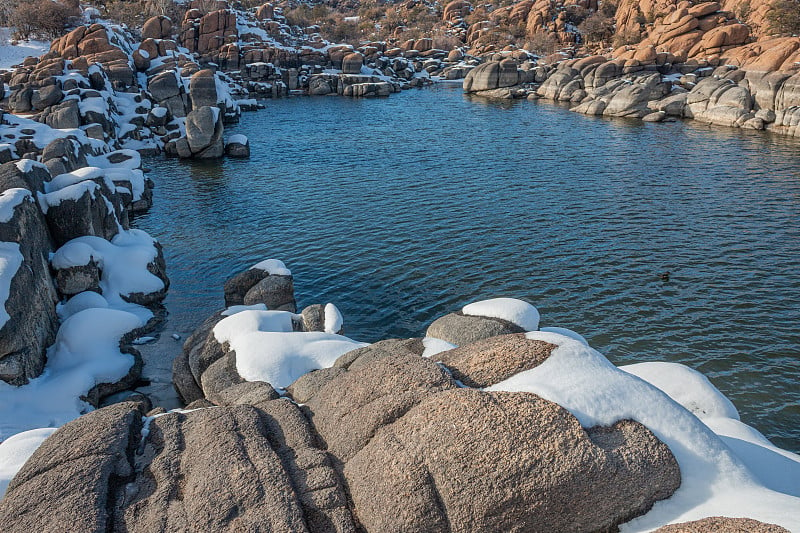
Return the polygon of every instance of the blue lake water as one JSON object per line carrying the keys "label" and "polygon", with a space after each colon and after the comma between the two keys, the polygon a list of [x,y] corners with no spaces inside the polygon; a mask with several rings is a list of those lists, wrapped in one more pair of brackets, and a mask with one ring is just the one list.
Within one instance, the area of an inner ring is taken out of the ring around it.
{"label": "blue lake water", "polygon": [[[706,374],[738,407],[743,420],[763,432],[778,445],[800,453],[800,140],[681,122],[658,124],[581,116],[551,103],[485,101],[464,96],[458,86],[442,85],[375,100],[332,97],[298,98],[266,101],[267,110],[247,114],[225,134],[242,133],[251,138],[252,158],[208,163],[149,158],[145,161],[156,184],[154,208],[134,223],[163,242],[172,285],[166,304],[170,314],[165,331],[186,335],[221,304],[224,279],[264,258],[281,258],[294,273],[298,305],[332,302],[343,312],[347,335],[362,341],[423,335],[431,320],[475,300],[505,295],[525,299],[541,310],[543,326],[563,326],[578,331],[616,364],[661,360],[684,363]],[[165,361],[178,353],[179,343],[160,343]],[[658,276],[669,270],[668,283]]]}

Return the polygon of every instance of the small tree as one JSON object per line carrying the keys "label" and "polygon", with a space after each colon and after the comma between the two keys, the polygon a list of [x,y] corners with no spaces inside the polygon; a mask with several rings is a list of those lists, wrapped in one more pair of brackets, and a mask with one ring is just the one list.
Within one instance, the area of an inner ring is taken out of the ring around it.
{"label": "small tree", "polygon": [[41,37],[53,39],[62,34],[72,13],[71,9],[65,5],[47,0],[38,0],[31,2],[21,2],[11,15],[10,21],[16,28],[18,37],[22,39],[28,39],[32,37]]}
{"label": "small tree", "polygon": [[771,5],[770,10],[766,13],[766,18],[770,28],[774,32],[782,34],[796,34],[800,33],[800,0],[774,0]]}

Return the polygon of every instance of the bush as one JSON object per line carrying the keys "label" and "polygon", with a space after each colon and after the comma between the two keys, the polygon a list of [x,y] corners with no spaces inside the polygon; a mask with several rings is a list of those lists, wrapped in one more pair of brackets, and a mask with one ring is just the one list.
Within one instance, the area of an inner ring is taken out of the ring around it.
{"label": "bush", "polygon": [[554,53],[558,48],[558,42],[554,34],[544,31],[539,31],[532,35],[530,39],[525,43],[525,48],[530,52],[540,56],[546,56]]}
{"label": "bush", "polygon": [[28,39],[34,37],[42,37],[48,39],[58,38],[63,32],[71,17],[75,15],[74,11],[62,3],[57,3],[50,0],[37,0],[30,2],[21,2],[11,14],[10,19],[11,24],[16,27],[16,36],[21,39]]}
{"label": "bush", "polygon": [[618,48],[622,46],[635,44],[641,41],[642,37],[641,31],[638,29],[628,29],[618,33],[614,36],[613,43],[613,48]]}
{"label": "bush", "polygon": [[783,34],[790,34],[794,35],[800,33],[800,0],[774,0],[771,5],[770,10],[766,13],[766,18],[770,28],[773,32]]}
{"label": "bush", "polygon": [[587,18],[578,26],[578,30],[587,42],[592,42],[596,43],[605,42],[613,33],[614,24],[613,19],[609,18],[598,12],[596,12]]}

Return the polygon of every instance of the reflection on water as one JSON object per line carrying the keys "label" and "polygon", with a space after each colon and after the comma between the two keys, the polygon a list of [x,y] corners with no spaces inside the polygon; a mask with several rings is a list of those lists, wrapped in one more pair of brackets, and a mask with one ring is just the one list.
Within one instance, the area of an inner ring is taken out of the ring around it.
{"label": "reflection on water", "polygon": [[[392,95],[389,99],[299,98],[267,102],[267,110],[245,115],[241,124],[228,130],[251,138],[252,159],[205,163],[149,159],[156,185],[156,206],[136,223],[163,241],[173,283],[166,303],[171,314],[168,328],[184,335],[221,304],[223,279],[266,257],[281,258],[293,270],[299,305],[332,301],[343,311],[348,334],[360,340],[422,335],[432,319],[482,297],[513,296],[533,302],[542,312],[542,324],[574,328],[617,364],[660,359],[685,363],[707,374],[738,406],[743,418],[782,446],[800,452],[800,336],[798,332],[800,285],[800,143],[791,139],[680,122],[660,124],[581,116],[549,103],[490,101],[463,97],[457,87],[447,86]],[[665,270],[672,274],[669,283],[658,278]]]}

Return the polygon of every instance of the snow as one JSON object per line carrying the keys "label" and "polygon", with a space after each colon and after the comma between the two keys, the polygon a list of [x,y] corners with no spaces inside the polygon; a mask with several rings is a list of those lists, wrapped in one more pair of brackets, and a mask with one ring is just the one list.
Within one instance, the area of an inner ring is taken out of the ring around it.
{"label": "snow", "polygon": [[367,344],[358,342],[343,336],[324,332],[304,332],[282,333],[257,331],[235,335],[229,345],[236,353],[237,370],[241,377],[248,381],[265,381],[277,388],[286,388],[302,375],[317,369],[331,367],[340,356],[352,350],[367,346]]}
{"label": "snow", "polygon": [[15,164],[18,170],[23,173],[28,173],[34,168],[48,169],[45,164],[29,159],[22,159],[15,162]]}
{"label": "snow", "polygon": [[343,322],[343,318],[337,307],[331,303],[327,303],[324,308],[324,331],[328,333],[337,333],[342,330]]}
{"label": "snow", "polygon": [[538,310],[530,304],[521,300],[510,298],[496,298],[475,302],[467,305],[462,308],[462,313],[466,315],[475,316],[481,316],[502,319],[517,325],[526,331],[533,331],[538,330],[540,316]]}
{"label": "snow", "polygon": [[292,319],[293,314],[286,311],[252,310],[245,310],[231,315],[219,322],[213,329],[215,339],[220,343],[231,342],[238,336],[244,335],[255,332],[293,332]]}
{"label": "snow", "polygon": [[12,188],[6,190],[0,194],[0,223],[7,223],[12,220],[14,213],[16,207],[27,201],[33,202],[32,194],[27,189],[21,188]]}
{"label": "snow", "polygon": [[228,140],[228,144],[236,144],[247,145],[249,141],[248,142],[248,138],[244,135],[240,134],[236,134],[231,136],[230,136]]}
{"label": "snow", "polygon": [[154,107],[150,112],[153,116],[157,118],[161,118],[165,117],[168,111],[169,110],[165,107]]}
{"label": "snow", "polygon": [[57,430],[54,428],[40,428],[20,433],[0,443],[0,498],[2,498],[11,480],[44,441],[48,437]]}
{"label": "snow", "polygon": [[618,367],[620,369],[637,376],[663,391],[678,403],[701,419],[709,417],[724,417],[739,420],[739,414],[732,402],[727,398],[702,374],[682,364],[663,362],[647,362]]}
{"label": "snow", "polygon": [[65,201],[78,201],[82,196],[88,192],[92,198],[96,198],[96,192],[101,188],[98,184],[92,181],[84,181],[75,184],[66,186],[53,192],[39,195],[38,198],[41,209],[44,214],[48,212],[50,207],[56,207]]}
{"label": "snow", "polygon": [[120,352],[119,346],[120,338],[125,334],[144,325],[142,319],[135,314],[123,310],[90,308],[76,313],[65,320],[58,332],[55,344],[47,350],[48,359],[43,373],[25,385],[17,387],[0,382],[0,440],[29,429],[60,426],[91,410],[91,405],[79,399],[98,383],[117,381],[126,375],[134,362],[133,355]]}
{"label": "snow", "polygon": [[57,306],[57,314],[62,321],[77,313],[86,309],[95,308],[109,308],[109,303],[101,294],[91,291],[85,291],[75,295],[65,303],[59,303]]}
{"label": "snow", "polygon": [[22,41],[15,45],[10,44],[13,32],[13,28],[0,27],[0,69],[9,69],[14,65],[21,63],[26,57],[33,56],[37,57],[49,51],[51,42],[34,40]]}
{"label": "snow", "polygon": [[241,312],[250,310],[259,311],[267,311],[267,306],[262,303],[258,304],[250,305],[236,305],[228,307],[225,311],[221,312],[222,316],[230,316]]}
{"label": "snow", "polygon": [[19,268],[22,265],[24,258],[20,252],[20,248],[19,244],[11,242],[0,242],[0,327],[1,329],[10,318],[10,316],[7,312],[5,306],[10,294],[11,283]]}
{"label": "snow", "polygon": [[566,328],[556,327],[542,327],[539,331],[546,332],[554,333],[568,337],[574,339],[588,346],[589,346],[588,341],[581,335],[571,330]]}
{"label": "snow", "polygon": [[425,357],[432,357],[442,352],[456,348],[457,346],[446,341],[431,337],[424,337],[423,342],[424,350],[422,356]]}
{"label": "snow", "polygon": [[250,270],[257,269],[265,271],[272,275],[278,275],[291,276],[291,272],[282,261],[274,259],[267,259],[250,267]]}
{"label": "snow", "polygon": [[102,272],[100,286],[103,295],[113,307],[126,304],[121,297],[140,292],[147,293],[157,292],[164,288],[163,281],[148,270],[147,265],[155,260],[157,253],[152,237],[140,230],[131,229],[119,233],[110,241],[94,236],[84,236],[73,239],[65,244],[52,256],[51,263],[55,269],[60,269],[87,264],[86,259],[90,257],[95,260]]}
{"label": "snow", "polygon": [[[791,530],[800,530],[800,498],[788,493],[770,489],[758,475],[747,467],[759,466],[755,458],[742,458],[703,422],[659,389],[632,374],[616,368],[600,354],[580,341],[550,332],[528,332],[526,337],[558,345],[548,359],[536,368],[522,372],[486,390],[532,392],[569,410],[579,421],[583,427],[608,426],[622,419],[633,419],[647,426],[656,436],[670,447],[681,468],[682,485],[669,499],[656,503],[650,512],[623,525],[621,531],[647,531],[666,524],[694,520],[709,516],[745,516],[762,521],[781,525]],[[704,388],[704,394],[689,394],[688,397],[710,399],[709,388]]]}

